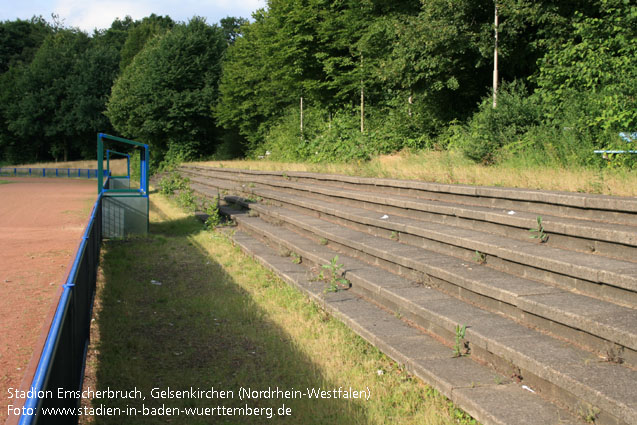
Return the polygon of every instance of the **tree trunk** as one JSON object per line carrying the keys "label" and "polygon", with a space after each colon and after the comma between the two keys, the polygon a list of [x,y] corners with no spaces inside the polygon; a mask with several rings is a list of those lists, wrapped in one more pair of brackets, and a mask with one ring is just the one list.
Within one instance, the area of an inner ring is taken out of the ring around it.
{"label": "tree trunk", "polygon": [[305,139],[303,134],[304,132],[303,123],[303,97],[300,97],[300,128],[301,140]]}

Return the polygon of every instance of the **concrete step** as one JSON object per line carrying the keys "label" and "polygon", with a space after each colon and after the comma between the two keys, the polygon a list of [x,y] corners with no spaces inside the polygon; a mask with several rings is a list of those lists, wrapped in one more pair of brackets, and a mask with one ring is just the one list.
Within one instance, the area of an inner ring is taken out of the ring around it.
{"label": "concrete step", "polygon": [[[288,181],[284,179],[256,178],[252,181],[244,177],[218,172],[195,172],[187,170],[194,183],[217,185],[221,182],[233,182],[249,192],[259,192],[264,188],[317,199],[329,202],[337,202],[341,205],[359,207],[391,215],[401,215],[438,224],[481,231],[529,242],[530,235],[529,230],[538,227],[537,218],[542,217],[542,225],[547,236],[545,245],[615,258],[627,261],[637,262],[637,215],[633,218],[632,225],[623,225],[566,217],[546,215],[542,216],[534,212],[508,210],[438,201],[424,200],[395,194],[381,194],[361,190],[336,188],[329,186],[311,185]],[[227,188],[238,186],[226,185]]]}
{"label": "concrete step", "polygon": [[[602,363],[590,353],[573,347],[493,313],[477,308],[429,287],[420,285],[340,253],[338,262],[344,264],[345,276],[352,284],[351,291],[369,298],[409,320],[450,345],[454,344],[455,326],[467,325],[466,341],[470,350],[470,359],[487,363],[508,375],[514,375],[537,394],[552,400],[576,414],[590,410],[598,413],[596,423],[627,424],[637,420],[637,400],[635,396],[634,384],[637,374],[631,369],[616,364]],[[292,231],[231,210],[241,229],[256,235],[275,247],[283,247],[301,256],[303,264],[317,270],[320,265],[329,263],[336,253],[329,247],[318,244]],[[391,347],[407,342],[399,334]],[[318,291],[322,291],[325,285],[318,282]]]}
{"label": "concrete step", "polygon": [[265,219],[286,225],[293,230],[329,244],[339,250],[391,271],[421,282],[427,282],[454,296],[491,310],[504,314],[530,326],[534,326],[578,344],[609,358],[619,358],[630,365],[637,365],[637,310],[577,294],[535,281],[509,275],[474,262],[460,259],[414,247],[406,246],[396,241],[382,239],[293,211],[259,205],[249,205]]}
{"label": "concrete step", "polygon": [[636,226],[637,198],[618,197],[580,193],[508,188],[443,184],[418,181],[380,178],[371,178],[315,173],[243,170],[189,165],[180,169],[207,175],[229,175],[253,181],[260,177],[272,178],[309,184],[368,191],[392,195],[406,195],[411,198],[425,199],[473,205],[505,210],[526,211],[541,215],[549,215]]}
{"label": "concrete step", "polygon": [[564,250],[530,241],[527,229],[524,240],[504,238],[500,235],[466,228],[459,228],[393,214],[384,219],[387,208],[376,211],[350,206],[343,202],[337,203],[276,191],[241,185],[223,184],[216,181],[212,183],[195,179],[198,190],[205,192],[204,184],[213,184],[231,190],[249,193],[291,207],[314,211],[323,217],[362,231],[369,231],[379,236],[398,238],[403,242],[459,257],[469,261],[477,255],[483,255],[489,266],[520,276],[545,281],[558,286],[576,290],[588,295],[595,296],[628,306],[637,306],[637,263],[624,260],[618,260],[587,253]]}
{"label": "concrete step", "polygon": [[414,327],[410,326],[395,316],[379,308],[350,292],[323,293],[321,285],[307,278],[307,269],[278,255],[270,248],[246,233],[239,231],[234,234],[233,239],[243,250],[307,295],[311,299],[346,324],[358,334],[426,383],[435,388],[477,420],[486,425],[493,424],[536,424],[541,425],[553,423],[584,424],[566,411],[555,406],[490,368],[473,361],[468,357],[453,358],[449,347]]}

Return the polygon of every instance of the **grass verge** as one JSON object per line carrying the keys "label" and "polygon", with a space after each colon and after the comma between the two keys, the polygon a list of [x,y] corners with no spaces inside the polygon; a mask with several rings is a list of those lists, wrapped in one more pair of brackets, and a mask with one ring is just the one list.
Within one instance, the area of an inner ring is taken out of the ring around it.
{"label": "grass verge", "polygon": [[[85,385],[93,389],[139,389],[147,400],[93,399],[86,406],[131,407],[226,407],[274,408],[274,423],[307,424],[470,424],[474,422],[433,389],[427,387],[342,324],[239,250],[221,233],[203,230],[202,224],[162,196],[154,193],[151,197],[151,235],[147,237],[104,242]],[[81,424],[163,423],[180,424],[226,423],[268,423],[267,412],[260,416],[89,416],[81,417]],[[274,389],[305,391],[309,388],[371,390],[371,399],[276,399],[238,400],[239,387],[261,390]],[[195,388],[234,391],[234,398],[208,400],[193,398],[150,399],[151,388],[168,388],[177,390]],[[290,416],[276,416],[277,409],[284,404],[292,411]]]}
{"label": "grass verge", "polygon": [[[54,162],[28,164],[12,165],[6,165],[7,168],[15,167],[20,168],[70,168],[93,169],[97,169],[97,160],[82,160],[80,161]],[[110,168],[114,176],[115,175],[126,175],[127,171],[127,163],[126,159],[110,160]],[[104,168],[106,168],[106,161],[104,161]]]}
{"label": "grass verge", "polygon": [[629,170],[609,167],[600,169],[581,167],[562,168],[553,166],[543,166],[523,164],[511,162],[490,166],[476,164],[463,157],[461,153],[452,151],[427,151],[411,152],[405,151],[392,155],[378,156],[367,162],[331,164],[297,163],[281,163],[267,160],[253,161],[210,161],[197,163],[206,165],[259,170],[282,171],[304,171],[375,177],[419,180],[431,182],[488,186],[496,186],[592,193],[621,196],[637,196],[637,172]]}

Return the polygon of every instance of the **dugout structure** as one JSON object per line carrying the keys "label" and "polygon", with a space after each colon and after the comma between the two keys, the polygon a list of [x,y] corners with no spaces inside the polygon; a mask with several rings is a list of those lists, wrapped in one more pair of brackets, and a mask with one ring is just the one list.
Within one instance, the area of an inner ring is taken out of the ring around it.
{"label": "dugout structure", "polygon": [[[98,193],[102,195],[102,208],[103,238],[116,238],[125,237],[132,234],[147,234],[149,227],[149,200],[148,196],[149,188],[148,183],[149,157],[149,145],[115,136],[99,133],[97,137]],[[131,183],[130,154],[124,153],[109,149],[113,145],[123,145],[127,148],[121,150],[137,150],[139,154],[139,187],[132,187]],[[127,176],[112,176],[110,172],[110,157],[114,154],[127,157]],[[107,173],[104,173],[103,166],[105,154],[107,161]]]}

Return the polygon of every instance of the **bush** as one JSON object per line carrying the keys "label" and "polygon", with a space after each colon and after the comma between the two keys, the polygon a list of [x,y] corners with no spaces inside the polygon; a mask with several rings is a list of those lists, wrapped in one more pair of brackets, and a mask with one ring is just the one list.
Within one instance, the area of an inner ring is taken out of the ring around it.
{"label": "bush", "polygon": [[519,145],[523,140],[527,132],[541,124],[541,109],[535,98],[528,96],[524,84],[517,82],[503,86],[498,93],[498,101],[497,108],[493,108],[491,96],[486,97],[481,103],[478,110],[462,128],[455,127],[453,134],[448,135],[462,150],[467,157],[477,162],[492,164],[501,160],[505,146],[512,146]]}

